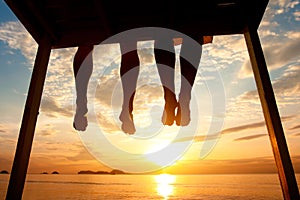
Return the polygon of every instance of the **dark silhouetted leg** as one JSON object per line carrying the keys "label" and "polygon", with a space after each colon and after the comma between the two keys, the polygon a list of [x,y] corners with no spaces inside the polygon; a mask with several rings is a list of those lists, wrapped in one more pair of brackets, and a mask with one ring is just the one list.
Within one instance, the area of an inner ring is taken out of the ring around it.
{"label": "dark silhouetted leg", "polygon": [[175,56],[173,40],[171,38],[170,40],[162,41],[158,41],[159,43],[158,44],[156,40],[155,42],[155,48],[154,50],[155,58],[159,74],[161,82],[163,87],[165,104],[163,113],[162,118],[162,124],[167,125],[171,126],[174,122],[175,118],[175,110],[177,106],[177,102],[175,92],[174,76],[175,72]]}
{"label": "dark silhouetted leg", "polygon": [[92,73],[93,69],[93,60],[92,56],[93,46],[80,46],[77,51],[74,57],[73,65],[74,75],[75,76],[76,92],[77,96],[76,101],[76,113],[74,117],[73,127],[77,130],[80,131],[85,131],[88,124],[86,115],[88,111],[87,106],[87,93],[88,83]]}
{"label": "dark silhouetted leg", "polygon": [[181,87],[179,95],[178,106],[176,118],[176,124],[182,126],[187,126],[190,122],[190,107],[191,93],[194,82],[197,72],[201,57],[202,51],[202,47],[200,44],[190,43],[189,40],[183,42],[181,47],[180,56],[181,82]]}
{"label": "dark silhouetted leg", "polygon": [[136,130],[134,125],[133,116],[132,111],[133,113],[133,104],[137,83],[137,81],[139,73],[139,59],[136,47],[135,50],[129,52],[125,52],[126,47],[122,47],[122,43],[121,45],[121,51],[122,55],[120,72],[123,92],[123,101],[122,110],[120,114],[119,118],[122,123],[121,127],[124,132],[129,134],[133,134]]}

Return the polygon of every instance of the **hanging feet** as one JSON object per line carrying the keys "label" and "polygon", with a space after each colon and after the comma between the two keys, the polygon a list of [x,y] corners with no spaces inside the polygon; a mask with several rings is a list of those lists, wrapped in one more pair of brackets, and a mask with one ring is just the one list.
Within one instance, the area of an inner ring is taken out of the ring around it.
{"label": "hanging feet", "polygon": [[131,113],[126,109],[122,109],[121,113],[119,117],[119,118],[122,123],[121,128],[123,131],[124,132],[128,134],[134,134],[136,131],[133,120],[133,114]]}
{"label": "hanging feet", "polygon": [[[170,100],[166,100],[162,117],[162,123],[169,126],[173,125],[175,120],[177,126],[187,126],[190,122],[191,121],[190,114],[190,105],[189,101],[181,101],[177,102],[176,98]],[[124,108],[123,108],[120,114],[119,118],[122,123],[121,128],[124,133],[130,134],[134,134],[136,131],[133,118],[133,114],[128,109]],[[177,111],[176,113],[176,109],[177,107]]]}
{"label": "hanging feet", "polygon": [[177,103],[176,99],[170,101],[166,101],[165,104],[164,109],[162,117],[162,122],[164,125],[168,125],[169,126],[173,125],[175,118],[175,110],[178,104]]}
{"label": "hanging feet", "polygon": [[76,112],[74,117],[73,126],[76,130],[81,131],[85,131],[88,124],[87,118],[86,114],[87,115],[88,110],[86,104],[86,103],[82,105],[77,104]]}
{"label": "hanging feet", "polygon": [[181,102],[179,101],[178,105],[177,112],[175,120],[176,120],[176,125],[179,126],[186,126],[190,123],[191,119],[190,116],[190,112],[189,101],[185,102]]}
{"label": "hanging feet", "polygon": [[[173,125],[174,121],[175,121],[177,126],[187,126],[190,122],[191,121],[190,114],[190,105],[189,101],[181,101],[180,99],[178,103],[176,100],[169,100],[171,101],[166,101],[162,117],[162,123],[169,126]],[[177,107],[177,112],[175,112],[176,110]]]}

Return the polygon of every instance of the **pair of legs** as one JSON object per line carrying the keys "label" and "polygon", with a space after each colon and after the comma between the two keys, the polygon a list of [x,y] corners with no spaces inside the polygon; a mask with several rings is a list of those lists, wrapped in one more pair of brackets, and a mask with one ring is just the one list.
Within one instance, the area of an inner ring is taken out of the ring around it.
{"label": "pair of legs", "polygon": [[[162,124],[171,126],[175,121],[178,126],[187,126],[190,122],[190,107],[191,93],[201,56],[202,50],[202,46],[191,43],[188,40],[182,43],[180,57],[181,79],[181,84],[178,101],[177,100],[175,92],[175,62],[176,58],[173,40],[155,41],[154,52],[160,78],[163,88],[165,104],[162,119]],[[119,118],[122,123],[122,129],[125,133],[132,134],[135,132],[135,128],[134,124],[132,110],[133,112],[133,104],[139,71],[139,61],[138,54],[136,50],[128,52],[125,51],[121,43],[121,51],[122,55],[121,68],[120,72],[123,90],[123,101],[122,110]],[[177,107],[177,113],[175,112]]]}
{"label": "pair of legs", "polygon": [[[85,46],[79,46],[74,57],[73,64],[73,70],[75,79],[76,99],[76,112],[74,117],[73,126],[76,130],[81,131],[85,131],[88,124],[87,117],[88,108],[87,107],[87,92],[89,80],[93,71],[93,57],[92,53],[93,49],[93,45],[89,45]],[[122,130],[127,133],[135,133],[135,128],[133,122],[133,117],[132,113],[133,109],[133,98],[134,98],[137,79],[139,72],[139,61],[137,52],[136,50],[128,53],[122,54],[122,60],[120,72],[122,79],[123,91],[124,97],[124,101],[122,111],[120,118],[123,123],[122,126]],[[130,75],[128,75],[127,71],[131,71]],[[127,75],[125,79],[125,74]]]}
{"label": "pair of legs", "polygon": [[[165,104],[162,119],[163,125],[172,125],[175,120],[177,125],[185,126],[189,124],[190,120],[190,105],[191,93],[200,60],[202,50],[201,45],[189,44],[188,40],[182,43],[180,57],[181,79],[181,85],[178,102],[175,93],[175,84],[174,80],[175,74],[175,52],[173,40],[167,40],[163,41],[155,41],[154,52],[160,78],[163,87]],[[123,91],[123,103],[121,113],[119,117],[122,123],[122,129],[125,133],[132,134],[135,132],[135,128],[133,118],[133,104],[139,72],[139,59],[137,49],[127,52],[126,49],[127,46],[121,44],[121,51],[122,55],[120,72]],[[84,131],[88,124],[86,115],[88,111],[87,106],[87,93],[88,83],[93,70],[93,59],[92,57],[93,45],[87,46],[80,46],[75,55],[73,65],[77,97],[76,100],[76,113],[74,117],[73,127],[77,130]],[[176,107],[177,109],[177,113],[175,113]]]}
{"label": "pair of legs", "polygon": [[[88,108],[87,107],[87,92],[89,80],[93,71],[93,45],[88,45],[86,46],[79,46],[75,54],[73,62],[73,70],[75,79],[76,99],[76,112],[74,117],[73,126],[76,130],[81,131],[85,131],[88,124],[87,117]],[[120,71],[122,79],[123,86],[124,100],[122,112],[120,116],[124,116],[120,119],[123,123],[122,128],[124,132],[133,133],[135,132],[132,113],[133,109],[133,100],[135,92],[136,84],[139,71],[138,64],[139,66],[139,61],[138,56],[136,51],[132,51],[123,55],[122,56],[121,70]],[[134,73],[130,76],[134,78],[132,80],[125,80],[124,75],[130,70]],[[125,115],[128,114],[128,116]]]}
{"label": "pair of legs", "polygon": [[77,51],[74,57],[73,66],[73,70],[75,79],[76,95],[77,95],[76,102],[76,112],[74,117],[73,126],[76,130],[81,131],[85,131],[88,124],[87,118],[86,115],[88,111],[87,106],[87,95],[88,83],[92,73],[93,69],[93,56],[92,58],[93,45],[89,45],[87,46],[82,46],[78,47]]}

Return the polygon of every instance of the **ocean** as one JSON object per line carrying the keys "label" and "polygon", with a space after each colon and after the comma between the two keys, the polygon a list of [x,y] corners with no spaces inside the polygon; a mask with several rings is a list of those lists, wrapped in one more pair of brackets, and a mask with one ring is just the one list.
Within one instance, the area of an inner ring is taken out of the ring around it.
{"label": "ocean", "polygon": [[[160,175],[89,175],[83,174],[79,175],[47,174],[28,174],[27,177],[23,194],[23,200],[30,200],[97,200],[101,199],[110,200],[117,200],[121,199],[128,200],[148,200],[146,199],[157,200],[161,199],[164,200],[193,200],[191,199],[212,200],[282,200],[283,198],[278,176],[277,174],[248,174],[238,175],[234,174],[218,175],[170,175],[166,174]],[[9,176],[10,175],[0,174],[0,199],[5,199]],[[298,186],[300,179],[300,174],[297,175]]]}

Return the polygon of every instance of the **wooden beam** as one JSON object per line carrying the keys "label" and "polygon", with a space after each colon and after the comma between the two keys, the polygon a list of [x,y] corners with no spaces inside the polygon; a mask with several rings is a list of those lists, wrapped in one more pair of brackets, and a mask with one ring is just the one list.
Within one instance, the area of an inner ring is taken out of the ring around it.
{"label": "wooden beam", "polygon": [[37,21],[40,27],[38,28],[43,29],[38,31],[45,32],[46,32],[51,40],[54,41],[52,40],[56,41],[58,38],[58,33],[54,26],[51,22],[53,21],[51,20],[50,20],[44,12],[46,11],[41,10],[41,7],[38,7],[37,2],[28,1],[27,6],[28,4],[29,9],[29,13],[30,11],[32,13],[32,17]]}
{"label": "wooden beam", "polygon": [[6,200],[10,200],[12,199],[17,200],[22,199],[22,194],[26,177],[27,170],[35,129],[43,88],[44,83],[46,75],[48,63],[50,55],[51,49],[51,44],[49,38],[43,38],[40,43],[38,49],[35,61],[30,84],[27,98],[22,121],[15,155],[6,197]]}
{"label": "wooden beam", "polygon": [[250,58],[258,91],[263,110],[264,116],[270,139],[277,167],[284,198],[286,200],[300,200],[299,192],[291,159],[289,153],[288,148],[285,137],[274,94],[263,52],[257,31],[257,29],[252,27],[249,25],[244,34]]}
{"label": "wooden beam", "polygon": [[57,49],[64,48],[75,47],[83,45],[96,45],[100,43],[107,38],[105,31],[98,28],[94,28],[96,29],[87,29],[83,30],[83,29],[65,32],[66,33],[62,34],[58,41],[55,41],[53,44],[52,49]]}

